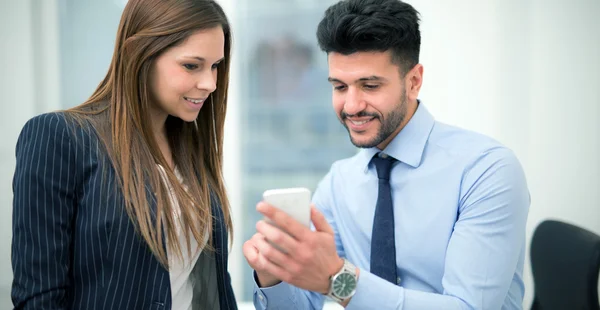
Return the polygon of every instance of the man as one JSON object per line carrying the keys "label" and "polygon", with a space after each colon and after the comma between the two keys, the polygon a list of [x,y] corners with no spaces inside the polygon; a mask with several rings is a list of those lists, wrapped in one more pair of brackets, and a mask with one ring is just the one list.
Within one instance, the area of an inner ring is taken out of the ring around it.
{"label": "man", "polygon": [[[419,62],[420,37],[418,12],[411,6],[396,0],[349,0],[339,2],[328,9],[317,30],[319,45],[328,55],[329,80],[333,86],[333,107],[355,146],[363,148],[356,156],[334,163],[314,194],[311,218],[315,229],[308,229],[266,203],[259,203],[256,208],[285,232],[263,221],[257,223],[257,232],[243,247],[244,255],[255,271],[254,305],[259,309],[321,309],[326,296],[352,309],[521,309],[524,291],[523,274],[526,222],[530,199],[523,171],[514,153],[490,138],[437,122],[418,99],[423,77],[423,67]],[[270,244],[275,243],[282,251]]]}

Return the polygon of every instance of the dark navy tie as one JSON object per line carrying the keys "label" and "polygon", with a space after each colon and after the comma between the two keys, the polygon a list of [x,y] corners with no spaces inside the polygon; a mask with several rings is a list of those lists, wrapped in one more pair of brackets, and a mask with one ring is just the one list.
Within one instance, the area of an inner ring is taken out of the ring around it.
{"label": "dark navy tie", "polygon": [[389,180],[391,168],[395,159],[382,153],[379,154],[371,159],[376,168],[378,176],[378,195],[375,212],[373,225],[371,245],[370,268],[370,272],[394,284],[397,284],[396,253],[395,244],[394,215],[390,184]]}

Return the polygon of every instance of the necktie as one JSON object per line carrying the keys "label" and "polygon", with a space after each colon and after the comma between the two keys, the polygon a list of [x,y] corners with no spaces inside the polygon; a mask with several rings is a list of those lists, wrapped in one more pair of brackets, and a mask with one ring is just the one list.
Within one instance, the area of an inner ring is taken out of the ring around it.
{"label": "necktie", "polygon": [[392,283],[397,284],[396,251],[395,247],[394,220],[393,207],[390,184],[389,181],[391,168],[395,159],[379,152],[378,156],[373,157],[372,161],[376,168],[378,176],[378,195],[373,225],[371,247],[370,272]]}

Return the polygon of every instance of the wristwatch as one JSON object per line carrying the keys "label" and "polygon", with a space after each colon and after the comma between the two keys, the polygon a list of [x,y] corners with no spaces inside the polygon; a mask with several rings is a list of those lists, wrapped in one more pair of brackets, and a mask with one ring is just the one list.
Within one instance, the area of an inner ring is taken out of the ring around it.
{"label": "wristwatch", "polygon": [[334,275],[330,277],[330,286],[328,294],[326,295],[335,301],[341,303],[352,297],[355,294],[357,285],[358,277],[356,271],[356,267],[351,263],[348,260],[344,259],[344,264],[342,268],[339,272]]}

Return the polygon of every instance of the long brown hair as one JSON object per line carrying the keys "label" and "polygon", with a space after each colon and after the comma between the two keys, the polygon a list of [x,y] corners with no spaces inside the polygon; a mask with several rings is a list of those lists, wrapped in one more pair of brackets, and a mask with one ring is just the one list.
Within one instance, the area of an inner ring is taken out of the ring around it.
{"label": "long brown hair", "polygon": [[[212,0],[129,0],[123,12],[119,27],[113,56],[108,73],[90,98],[84,103],[66,111],[68,116],[92,125],[105,147],[107,156],[115,170],[119,188],[123,193],[127,214],[157,259],[168,269],[168,263],[163,237],[164,232],[167,241],[178,256],[182,258],[182,249],[177,238],[175,226],[177,220],[174,216],[169,194],[156,165],[163,166],[181,210],[180,216],[189,254],[191,236],[201,245],[207,234],[212,235],[213,216],[210,203],[219,203],[224,216],[226,227],[232,237],[232,228],[229,203],[227,198],[222,175],[223,130],[226,111],[232,38],[229,23],[221,7]],[[149,88],[151,69],[157,57],[170,48],[182,43],[194,32],[219,26],[223,28],[225,39],[225,58],[218,66],[217,88],[207,99],[196,120],[190,124],[169,115],[165,125],[174,163],[180,172],[187,187],[186,191],[163,156],[155,139],[150,121],[151,92]],[[156,204],[156,210],[152,210],[151,203]]]}

